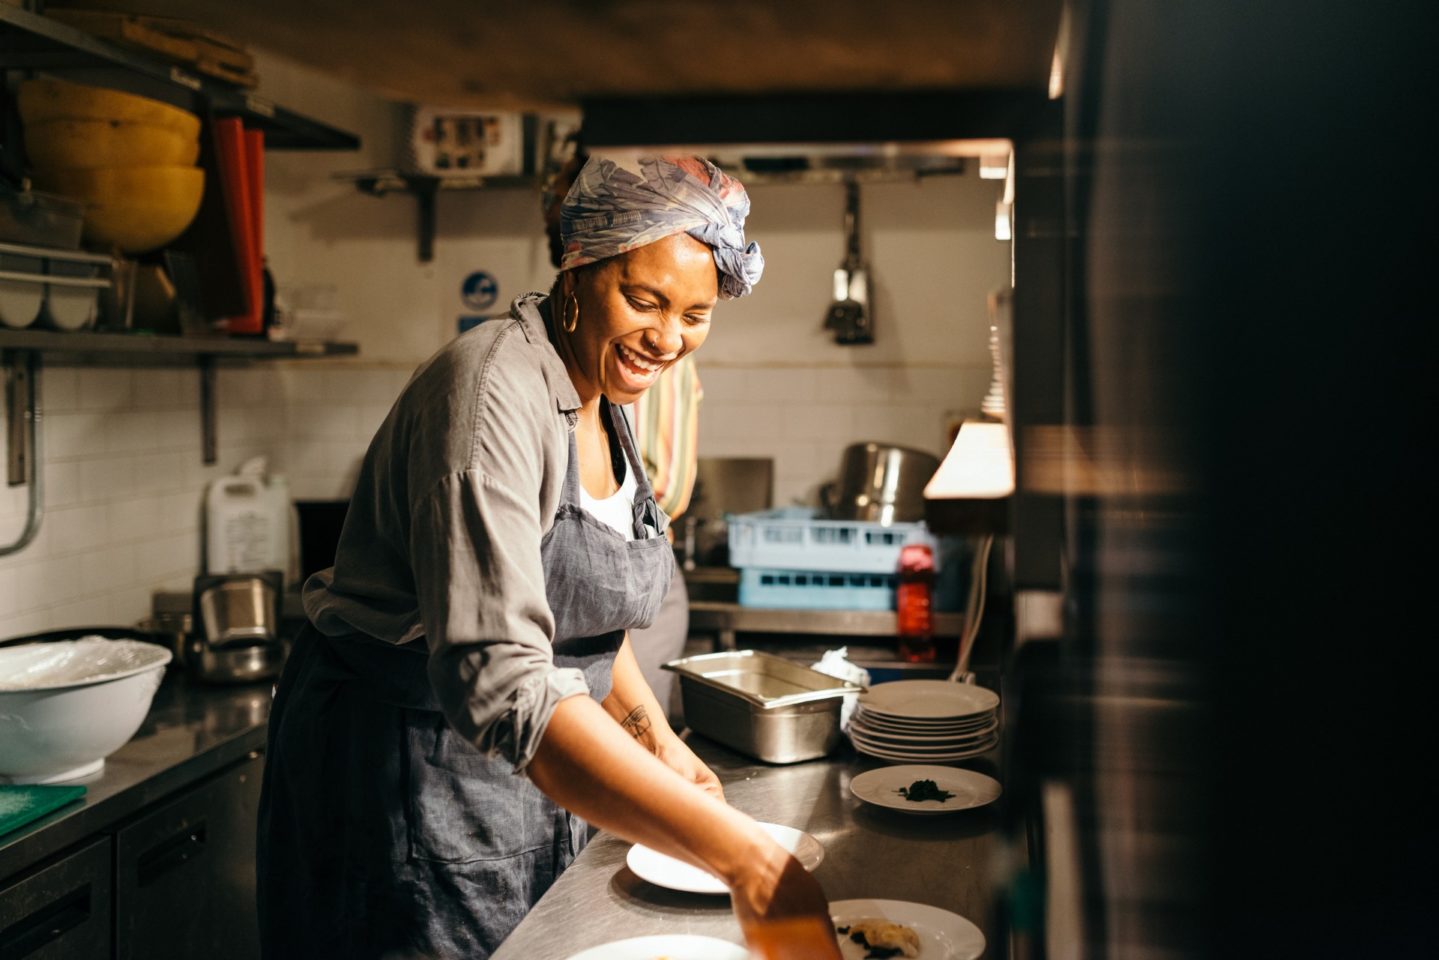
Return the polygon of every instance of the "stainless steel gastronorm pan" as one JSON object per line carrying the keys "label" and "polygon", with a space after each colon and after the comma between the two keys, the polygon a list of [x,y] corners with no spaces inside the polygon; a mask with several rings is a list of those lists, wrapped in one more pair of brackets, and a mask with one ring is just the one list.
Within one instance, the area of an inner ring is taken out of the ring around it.
{"label": "stainless steel gastronorm pan", "polygon": [[844,694],[861,692],[862,687],[821,673],[779,657],[752,650],[700,655],[665,663],[665,668],[679,674],[685,721],[691,729],[748,755],[770,763],[791,763],[825,756],[837,746],[841,736],[840,710]]}

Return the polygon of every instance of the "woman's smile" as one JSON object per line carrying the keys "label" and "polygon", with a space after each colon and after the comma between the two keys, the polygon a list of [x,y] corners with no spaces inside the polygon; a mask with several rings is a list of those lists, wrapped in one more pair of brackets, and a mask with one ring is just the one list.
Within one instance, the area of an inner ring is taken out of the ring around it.
{"label": "woman's smile", "polygon": [[664,368],[668,365],[667,361],[657,360],[617,342],[613,353],[620,376],[624,380],[623,387],[628,392],[642,392],[652,385]]}

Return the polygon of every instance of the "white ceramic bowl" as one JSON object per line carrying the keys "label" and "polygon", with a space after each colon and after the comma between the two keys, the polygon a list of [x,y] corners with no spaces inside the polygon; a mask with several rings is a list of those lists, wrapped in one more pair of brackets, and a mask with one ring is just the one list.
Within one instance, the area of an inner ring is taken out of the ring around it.
{"label": "white ceramic bowl", "polygon": [[105,758],[127,742],[142,724],[172,654],[165,647],[136,640],[95,638],[23,644],[0,649],[0,783],[43,783],[77,779],[100,771]]}

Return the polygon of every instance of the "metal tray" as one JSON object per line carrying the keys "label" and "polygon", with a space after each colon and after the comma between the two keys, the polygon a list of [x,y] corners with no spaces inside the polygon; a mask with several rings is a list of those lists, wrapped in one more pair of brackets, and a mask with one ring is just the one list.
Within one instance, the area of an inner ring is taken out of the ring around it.
{"label": "metal tray", "polygon": [[863,687],[823,674],[779,657],[751,650],[693,656],[665,664],[665,668],[679,674],[686,723],[697,732],[755,758],[769,763],[792,763],[824,756],[833,750],[841,740],[840,711],[843,696],[861,692]]}

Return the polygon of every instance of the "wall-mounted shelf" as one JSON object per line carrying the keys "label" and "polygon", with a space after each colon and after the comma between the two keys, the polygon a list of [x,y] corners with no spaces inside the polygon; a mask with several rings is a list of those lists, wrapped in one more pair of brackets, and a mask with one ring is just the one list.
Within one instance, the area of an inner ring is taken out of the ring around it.
{"label": "wall-mounted shelf", "polygon": [[202,115],[239,116],[249,126],[264,130],[267,149],[356,150],[361,144],[358,136],[298,114],[241,88],[201,75],[137,51],[122,47],[50,18],[0,3],[0,68],[41,70],[58,73],[81,82],[95,82],[161,100]]}
{"label": "wall-mounted shelf", "polygon": [[359,350],[354,343],[309,341],[273,341],[257,338],[223,337],[190,337],[104,332],[73,332],[24,329],[20,330],[0,330],[0,351],[35,351],[61,360],[64,365],[153,365],[186,364],[207,359],[247,360],[299,359],[353,355]]}
{"label": "wall-mounted shelf", "polygon": [[[353,184],[361,192],[379,198],[391,194],[409,194],[415,196],[417,207],[417,256],[420,263],[433,261],[435,227],[435,198],[440,192],[467,191],[482,189],[527,189],[538,193],[541,178],[534,173],[486,176],[437,176],[406,172],[393,169],[380,169],[333,174],[333,179]],[[527,136],[527,151],[531,142]]]}
{"label": "wall-mounted shelf", "polygon": [[13,544],[0,544],[0,557],[24,548],[38,531],[42,508],[39,431],[42,422],[37,399],[42,360],[47,358],[59,365],[147,366],[194,365],[199,366],[203,462],[209,466],[217,461],[218,438],[215,398],[215,373],[217,364],[271,360],[321,358],[356,354],[359,348],[353,343],[305,341],[272,341],[246,338],[169,336],[99,332],[64,332],[23,329],[0,331],[0,354],[6,382],[7,482],[12,486],[28,484],[30,491],[25,530]]}

